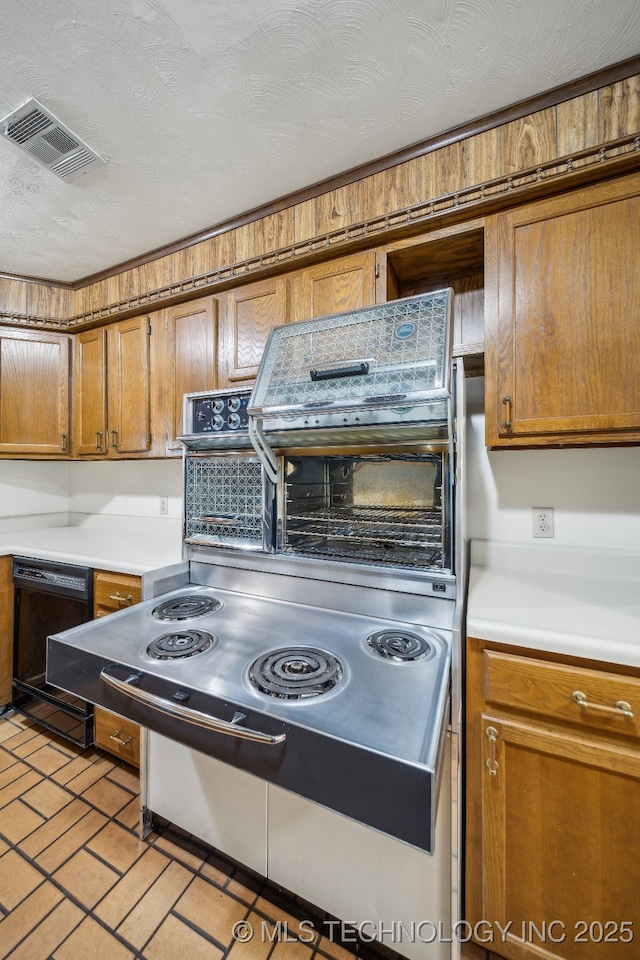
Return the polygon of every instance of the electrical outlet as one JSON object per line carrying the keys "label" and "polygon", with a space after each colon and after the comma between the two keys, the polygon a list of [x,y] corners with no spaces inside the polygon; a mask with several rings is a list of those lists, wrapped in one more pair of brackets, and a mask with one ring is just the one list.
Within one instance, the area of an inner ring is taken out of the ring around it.
{"label": "electrical outlet", "polygon": [[554,538],[554,512],[553,508],[548,508],[534,507],[532,510],[532,521],[533,537],[544,538]]}
{"label": "electrical outlet", "polygon": [[160,515],[168,515],[168,497],[160,497],[159,511]]}

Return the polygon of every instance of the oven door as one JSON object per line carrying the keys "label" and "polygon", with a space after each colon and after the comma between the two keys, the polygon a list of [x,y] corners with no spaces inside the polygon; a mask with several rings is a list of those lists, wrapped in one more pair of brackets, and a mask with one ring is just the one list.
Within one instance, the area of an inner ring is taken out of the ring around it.
{"label": "oven door", "polygon": [[246,551],[272,552],[274,543],[274,513],[275,487],[266,477],[258,459],[248,453],[224,454],[217,452],[186,452],[184,459],[184,544],[218,548],[231,548]]}

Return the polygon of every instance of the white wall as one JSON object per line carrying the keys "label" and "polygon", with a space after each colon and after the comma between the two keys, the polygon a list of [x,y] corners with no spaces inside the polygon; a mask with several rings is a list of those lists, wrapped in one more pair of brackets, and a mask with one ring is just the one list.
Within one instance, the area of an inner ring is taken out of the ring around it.
{"label": "white wall", "polygon": [[0,530],[7,530],[34,526],[67,523],[68,510],[69,463],[60,461],[52,462],[17,460],[0,460]]}
{"label": "white wall", "polygon": [[[132,516],[174,520],[182,517],[182,460],[178,458],[167,460],[96,461],[69,463],[69,509],[72,514],[85,514],[109,516]],[[168,514],[163,518],[160,513],[160,498],[168,497]]]}
{"label": "white wall", "polygon": [[[467,379],[467,500],[468,506],[467,529],[468,537],[521,542],[640,550],[640,446],[574,449],[508,450],[487,451],[484,444],[484,380],[480,378]],[[555,536],[553,540],[534,540],[532,533],[532,507],[550,507],[554,508]]]}

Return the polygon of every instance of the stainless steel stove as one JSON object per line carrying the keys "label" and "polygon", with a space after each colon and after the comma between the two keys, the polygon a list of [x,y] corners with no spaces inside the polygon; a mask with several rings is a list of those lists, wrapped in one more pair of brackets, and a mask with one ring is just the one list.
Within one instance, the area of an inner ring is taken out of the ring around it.
{"label": "stainless steel stove", "polygon": [[[381,918],[448,921],[457,916],[457,828],[448,836],[451,796],[456,806],[460,707],[459,659],[464,571],[463,369],[451,359],[451,290],[445,290],[359,311],[277,328],[271,333],[253,393],[236,389],[184,397],[184,565],[146,577],[144,603],[48,639],[47,679],[56,686],[140,723],[148,731],[143,790],[149,810],[169,819],[338,917],[379,905]],[[415,960],[445,960],[449,949],[442,943],[402,947]],[[394,880],[360,868],[371,849],[384,861]],[[434,916],[416,916],[431,903]]]}

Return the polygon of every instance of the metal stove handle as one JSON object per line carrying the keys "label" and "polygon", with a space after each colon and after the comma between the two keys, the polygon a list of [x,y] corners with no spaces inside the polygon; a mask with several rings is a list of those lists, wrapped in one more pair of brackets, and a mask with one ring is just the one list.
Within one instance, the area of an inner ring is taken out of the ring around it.
{"label": "metal stove handle", "polygon": [[132,686],[130,682],[117,679],[106,672],[107,668],[103,668],[100,676],[103,681],[125,695],[159,712],[173,716],[197,726],[239,738],[266,744],[278,744],[284,742],[287,734],[271,735],[262,732],[239,726],[240,722],[247,717],[241,713],[236,713],[232,721],[226,721],[183,706],[178,703],[172,702]]}

